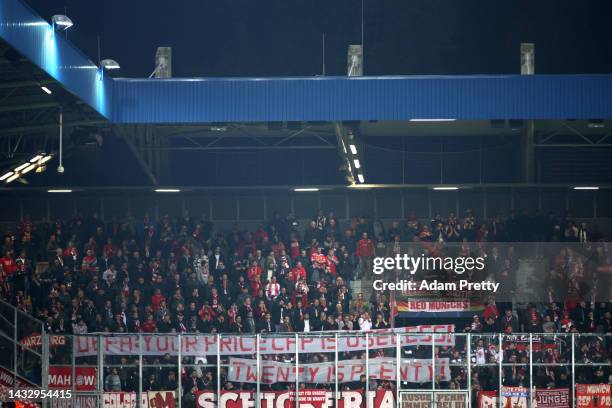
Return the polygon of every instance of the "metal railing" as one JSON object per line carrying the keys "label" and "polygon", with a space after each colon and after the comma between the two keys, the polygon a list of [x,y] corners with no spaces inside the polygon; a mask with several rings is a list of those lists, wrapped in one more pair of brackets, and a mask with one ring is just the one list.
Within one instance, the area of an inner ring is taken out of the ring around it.
{"label": "metal railing", "polygon": [[[471,407],[479,395],[494,395],[499,406],[510,390],[520,393],[530,407],[534,406],[539,391],[549,386],[544,380],[555,369],[556,385],[572,401],[576,401],[576,384],[587,384],[597,378],[599,369],[610,370],[611,363],[607,353],[612,344],[612,334],[499,334],[445,333],[385,331],[381,332],[340,332],[308,334],[244,335],[220,334],[202,335],[180,334],[47,335],[50,387],[67,387],[58,380],[70,377],[69,387],[73,394],[73,406],[109,406],[105,401],[115,393],[132,393],[138,403],[160,393],[175,391],[176,406],[183,408],[198,406],[217,406],[218,397],[236,390],[247,392],[247,397],[259,407],[260,401],[273,398],[273,393],[290,390],[324,390],[335,407],[349,394],[362,400],[362,408],[378,408],[380,392],[398,402],[414,398],[429,399],[433,407],[439,401],[459,401]],[[309,399],[308,393],[298,392],[290,395],[298,407],[300,399]],[[366,389],[376,395],[369,398]],[[197,403],[200,398],[208,404]]]}

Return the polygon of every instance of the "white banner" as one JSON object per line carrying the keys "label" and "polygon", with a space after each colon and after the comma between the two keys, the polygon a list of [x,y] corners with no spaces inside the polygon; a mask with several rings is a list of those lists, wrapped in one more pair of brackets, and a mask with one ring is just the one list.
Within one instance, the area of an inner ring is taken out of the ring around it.
{"label": "white banner", "polygon": [[[134,392],[105,392],[102,394],[103,404],[102,403],[103,408],[139,408],[138,399],[138,394]],[[141,395],[140,408],[148,408],[148,396],[146,392],[143,392]]]}
{"label": "white banner", "polygon": [[[261,384],[271,384],[279,382],[288,382],[295,383],[295,364],[266,360],[261,360],[259,376]],[[402,359],[400,366],[400,376],[403,381],[418,383],[432,382],[433,370],[430,359]],[[298,379],[300,383],[335,383],[334,362],[303,364],[298,365]],[[228,380],[243,383],[257,383],[257,361],[252,359],[230,358],[229,363]],[[396,359],[392,357],[370,358],[368,364],[370,378],[374,379],[396,381]],[[366,360],[340,360],[338,364],[338,382],[343,383],[360,381],[361,376],[366,375]],[[450,381],[451,377],[448,358],[441,358],[435,360],[435,370],[441,381]]]}
{"label": "white banner", "polygon": [[[431,345],[433,340],[436,346],[454,346],[454,336],[450,334],[454,331],[454,325],[422,325],[389,330],[372,330],[367,341],[370,349],[396,348],[396,334],[402,334],[400,338],[401,346]],[[179,349],[179,338],[175,335],[103,335],[100,340],[104,355],[137,355],[140,351],[144,355],[163,355],[167,353],[177,356]],[[216,335],[182,335],[180,340],[182,356],[216,356],[218,350],[221,356],[232,356],[257,354],[256,337],[236,336],[221,336],[218,345]],[[259,353],[264,355],[275,354],[294,354],[297,348],[299,353],[311,353],[334,352],[336,347],[334,334],[322,334],[319,336],[299,336],[296,342],[295,335],[272,337],[268,336],[260,338]],[[364,334],[358,335],[354,334],[349,336],[338,335],[338,352],[362,351],[366,349],[366,339]],[[98,336],[75,336],[77,357],[98,355]]]}

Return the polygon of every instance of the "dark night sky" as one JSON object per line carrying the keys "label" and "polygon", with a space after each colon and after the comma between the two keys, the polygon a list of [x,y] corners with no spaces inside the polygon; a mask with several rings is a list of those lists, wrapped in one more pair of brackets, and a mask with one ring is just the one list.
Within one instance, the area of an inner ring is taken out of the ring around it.
{"label": "dark night sky", "polygon": [[[171,46],[173,50],[173,76],[309,76],[321,73],[321,35],[326,32],[327,75],[342,75],[346,73],[346,49],[348,44],[360,42],[360,0],[221,0],[217,1],[153,0],[107,0],[100,2],[77,0],[27,0],[45,19],[65,9],[76,25],[69,32],[69,38],[92,59],[96,59],[96,34],[102,37],[102,58],[114,58],[123,66],[119,76],[134,77],[148,76],[154,67],[153,58],[157,46]],[[444,0],[365,0],[365,75],[417,74],[476,74],[519,73],[519,43],[536,42],[536,73],[612,73],[612,0],[512,0],[508,1]]]}

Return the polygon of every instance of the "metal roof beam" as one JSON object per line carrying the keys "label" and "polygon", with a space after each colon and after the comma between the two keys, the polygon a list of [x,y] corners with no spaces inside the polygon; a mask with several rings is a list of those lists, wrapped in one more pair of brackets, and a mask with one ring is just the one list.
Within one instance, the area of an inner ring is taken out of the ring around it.
{"label": "metal roof beam", "polygon": [[0,106],[0,112],[10,112],[23,111],[32,110],[47,109],[56,107],[61,106],[55,102],[46,102],[44,103],[34,103],[14,105],[10,105]]}
{"label": "metal roof beam", "polygon": [[[55,123],[49,123],[49,124],[29,126],[17,127],[8,128],[0,129],[0,135],[18,133],[29,133],[42,132],[50,130],[57,129],[59,124]],[[100,120],[81,120],[83,121],[64,122],[64,127],[89,126],[102,126],[110,124],[108,121]]]}
{"label": "metal roof beam", "polygon": [[22,81],[14,81],[0,82],[0,89],[10,88],[33,87],[37,86],[54,84],[56,82],[52,80],[43,80],[39,81],[27,80]]}

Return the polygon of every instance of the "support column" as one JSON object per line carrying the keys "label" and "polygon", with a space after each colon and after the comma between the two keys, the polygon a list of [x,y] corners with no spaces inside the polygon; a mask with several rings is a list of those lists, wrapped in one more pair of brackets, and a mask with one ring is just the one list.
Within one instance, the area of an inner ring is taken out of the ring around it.
{"label": "support column", "polygon": [[533,120],[527,120],[524,125],[524,129],[522,139],[522,181],[525,183],[533,183],[535,179],[535,154],[534,141],[535,125]]}
{"label": "support column", "polygon": [[[522,175],[522,181],[526,183],[533,183],[535,174],[534,134],[535,125],[533,120],[526,120],[524,124],[524,128],[522,140],[522,167],[521,171]],[[535,71],[535,43],[521,43],[520,49],[521,57],[521,75],[534,75]]]}

